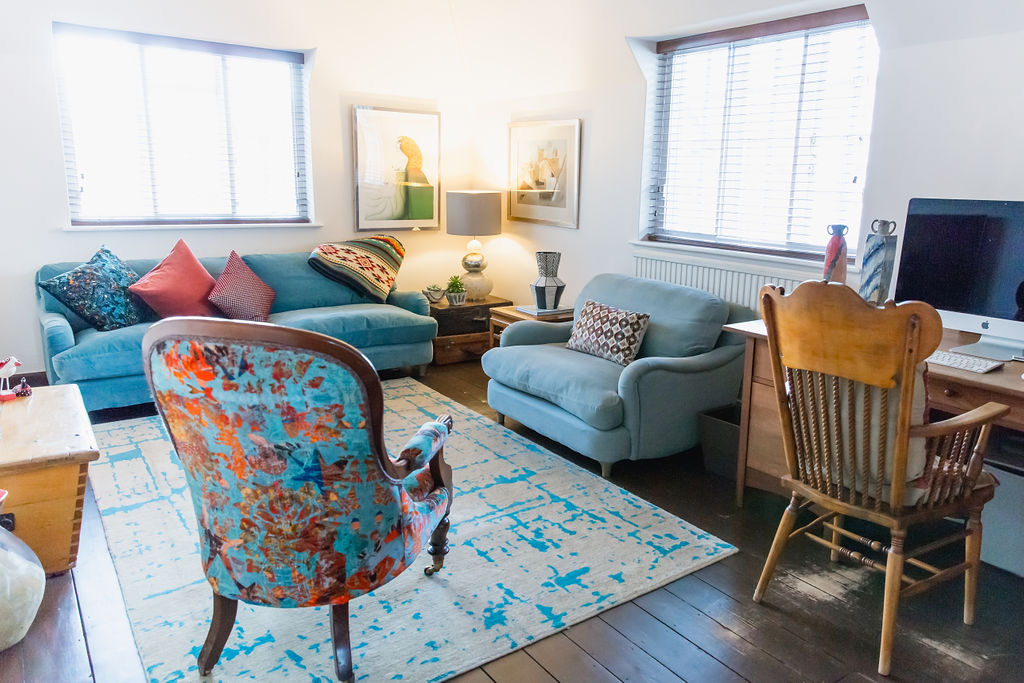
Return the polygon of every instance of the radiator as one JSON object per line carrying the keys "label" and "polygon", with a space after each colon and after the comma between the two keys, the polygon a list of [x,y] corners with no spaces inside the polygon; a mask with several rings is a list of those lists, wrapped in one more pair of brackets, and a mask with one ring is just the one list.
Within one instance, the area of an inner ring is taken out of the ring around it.
{"label": "radiator", "polygon": [[756,268],[727,268],[642,256],[635,256],[635,276],[644,277],[697,288],[710,292],[729,302],[744,305],[755,311],[759,310],[759,292],[763,284],[769,283],[783,286],[788,293],[807,277],[791,278],[765,272]]}

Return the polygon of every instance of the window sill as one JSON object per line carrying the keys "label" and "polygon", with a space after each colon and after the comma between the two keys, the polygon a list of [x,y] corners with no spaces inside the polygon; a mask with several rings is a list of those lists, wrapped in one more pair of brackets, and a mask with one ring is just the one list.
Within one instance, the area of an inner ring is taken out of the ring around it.
{"label": "window sill", "polygon": [[91,232],[124,231],[185,230],[235,229],[286,228],[322,228],[324,224],[314,223],[281,222],[283,223],[191,223],[171,224],[163,223],[119,225],[115,224],[105,225],[66,225],[61,229],[66,232]]}
{"label": "window sill", "polygon": [[[715,247],[642,240],[637,239],[629,242],[631,246],[645,251],[660,252],[667,255],[673,255],[677,258],[685,256],[717,266],[750,266],[754,264],[765,264],[780,268],[807,279],[820,278],[822,273],[824,257],[813,260],[752,252],[721,249]],[[851,262],[847,267],[848,274],[860,275],[860,267]]]}

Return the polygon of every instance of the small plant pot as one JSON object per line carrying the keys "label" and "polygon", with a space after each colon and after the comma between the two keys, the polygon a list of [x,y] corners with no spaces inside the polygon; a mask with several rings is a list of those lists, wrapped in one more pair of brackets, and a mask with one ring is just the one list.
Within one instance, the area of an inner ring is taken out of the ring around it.
{"label": "small plant pot", "polygon": [[466,302],[467,292],[446,292],[445,296],[450,306],[457,306],[462,305]]}
{"label": "small plant pot", "polygon": [[445,297],[445,290],[431,290],[425,289],[421,290],[430,303],[437,303],[441,301],[441,299]]}

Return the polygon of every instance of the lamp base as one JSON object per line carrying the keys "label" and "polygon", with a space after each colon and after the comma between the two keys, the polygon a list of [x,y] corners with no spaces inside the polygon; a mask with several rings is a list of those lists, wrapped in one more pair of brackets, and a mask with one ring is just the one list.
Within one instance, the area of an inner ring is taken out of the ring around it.
{"label": "lamp base", "polygon": [[493,288],[493,282],[479,271],[472,271],[464,273],[461,277],[467,291],[467,300],[474,301],[479,301],[486,298]]}

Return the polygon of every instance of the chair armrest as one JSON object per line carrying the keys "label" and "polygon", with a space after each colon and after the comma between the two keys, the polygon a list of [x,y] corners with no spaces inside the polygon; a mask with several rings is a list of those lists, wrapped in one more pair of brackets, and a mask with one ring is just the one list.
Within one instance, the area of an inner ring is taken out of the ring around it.
{"label": "chair armrest", "polygon": [[910,438],[931,438],[948,435],[978,427],[994,421],[1009,412],[1009,406],[993,402],[989,402],[965,413],[938,422],[919,425],[912,425],[910,429]]}
{"label": "chair armrest", "polygon": [[559,322],[549,322],[529,320],[516,321],[504,329],[500,337],[500,346],[533,345],[553,343],[564,343],[568,341],[571,335],[573,321]]}
{"label": "chair armrest", "polygon": [[424,467],[442,450],[446,440],[453,428],[453,420],[449,414],[439,417],[436,421],[424,423],[402,450],[398,458],[392,461],[398,472],[395,478],[402,479],[410,473]]}
{"label": "chair armrest", "polygon": [[698,441],[698,413],[732,403],[738,399],[743,373],[744,346],[724,346],[695,356],[685,357],[652,357],[638,359],[625,368],[619,378],[618,389],[624,408],[624,423],[631,436],[631,459],[668,456],[695,446]]}
{"label": "chair armrest", "polygon": [[72,328],[66,317],[58,313],[40,311],[39,316],[44,352],[48,365],[49,359],[53,356],[74,346],[76,342]]}
{"label": "chair armrest", "polygon": [[411,291],[403,291],[395,290],[390,292],[386,300],[387,304],[394,305],[420,315],[428,316],[430,311],[429,307],[429,303],[426,298],[421,292]]}

